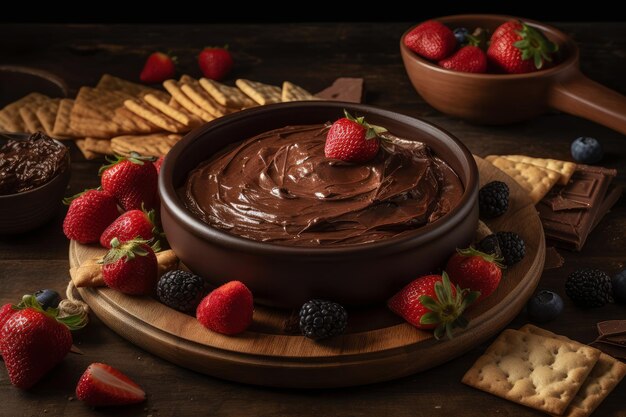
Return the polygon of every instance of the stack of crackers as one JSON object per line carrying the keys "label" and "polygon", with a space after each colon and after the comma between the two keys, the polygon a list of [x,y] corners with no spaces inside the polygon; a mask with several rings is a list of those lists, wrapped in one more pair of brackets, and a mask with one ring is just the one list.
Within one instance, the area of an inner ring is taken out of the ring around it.
{"label": "stack of crackers", "polygon": [[588,236],[604,216],[618,200],[622,191],[620,187],[612,185],[611,181],[618,174],[615,170],[576,164],[572,162],[551,159],[530,157],[525,155],[489,155],[486,159],[513,178],[521,187],[525,189],[538,210],[547,239],[556,246],[572,250],[581,250]]}
{"label": "stack of crackers", "polygon": [[132,150],[144,155],[158,156],[165,155],[183,134],[211,120],[250,107],[287,101],[314,100],[318,98],[301,87],[287,81],[280,87],[238,78],[234,87],[207,79],[198,80],[186,75],[177,80],[166,80],[163,85],[166,92],[124,80],[105,74],[95,87],[81,87],[75,99],[54,99],[38,93],[32,93],[0,110],[0,131],[33,133],[41,130],[58,139],[73,139],[87,159],[113,154],[128,155]]}
{"label": "stack of crackers", "polygon": [[620,382],[626,374],[626,364],[598,350],[532,325],[527,325],[518,330],[507,329],[502,333],[464,376],[462,382],[473,387],[554,416],[579,417],[588,417]]}

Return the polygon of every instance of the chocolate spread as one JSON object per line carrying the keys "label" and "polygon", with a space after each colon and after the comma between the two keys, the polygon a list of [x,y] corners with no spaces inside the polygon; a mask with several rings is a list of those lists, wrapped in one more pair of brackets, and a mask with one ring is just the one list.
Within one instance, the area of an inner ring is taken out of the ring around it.
{"label": "chocolate spread", "polygon": [[4,146],[0,147],[0,196],[28,191],[46,183],[68,168],[67,148],[44,134],[39,132],[24,140],[9,140]]}
{"label": "chocolate spread", "polygon": [[381,149],[373,160],[362,164],[352,164],[325,158],[324,147],[327,130],[324,125],[290,126],[267,132],[241,142],[201,164],[190,173],[184,186],[179,192],[187,208],[207,224],[246,238],[283,245],[313,246],[326,245],[361,244],[406,234],[440,218],[456,206],[463,193],[463,186],[455,173],[445,162],[433,155],[428,147],[421,142],[406,140],[385,133],[385,150]]}

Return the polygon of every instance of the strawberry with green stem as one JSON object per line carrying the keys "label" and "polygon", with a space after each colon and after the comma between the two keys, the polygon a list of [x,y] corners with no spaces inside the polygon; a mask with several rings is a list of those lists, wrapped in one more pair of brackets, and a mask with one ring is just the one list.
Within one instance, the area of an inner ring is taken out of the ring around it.
{"label": "strawberry with green stem", "polygon": [[100,245],[106,248],[111,248],[111,241],[116,237],[121,244],[136,238],[140,238],[147,241],[157,241],[163,234],[156,225],[155,212],[153,209],[148,211],[144,210],[130,210],[121,215],[112,223],[106,228],[100,237]]}
{"label": "strawberry with green stem", "polygon": [[129,295],[145,295],[153,293],[155,291],[158,278],[158,265],[155,252],[159,250],[158,243],[152,247],[148,245],[149,241],[141,239],[135,239],[122,243],[117,238],[113,238],[110,243],[111,248],[100,262],[102,263],[102,273],[105,284],[109,287]]}
{"label": "strawberry with green stem", "polygon": [[363,116],[359,117],[354,117],[344,110],[345,117],[337,120],[331,126],[327,134],[324,151],[327,158],[356,163],[366,162],[374,158],[378,152],[380,145],[381,134],[387,131],[384,127],[368,124]]}
{"label": "strawberry with green stem", "polygon": [[466,327],[469,321],[462,315],[467,307],[471,304],[480,296],[480,292],[475,292],[452,285],[446,272],[441,275],[430,275],[421,277],[413,281],[388,300],[388,307],[395,313],[399,315],[415,327],[422,329],[434,329],[434,337],[438,340],[445,334],[449,338],[453,338],[453,329]]}

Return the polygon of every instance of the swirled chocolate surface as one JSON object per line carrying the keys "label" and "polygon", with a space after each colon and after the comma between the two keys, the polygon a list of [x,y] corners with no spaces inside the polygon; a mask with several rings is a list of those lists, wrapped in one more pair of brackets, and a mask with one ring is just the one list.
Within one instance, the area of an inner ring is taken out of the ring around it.
{"label": "swirled chocolate surface", "polygon": [[187,208],[207,224],[248,239],[284,245],[307,246],[361,244],[406,234],[440,218],[457,205],[463,193],[463,187],[455,172],[423,143],[399,138],[387,133],[384,147],[373,160],[362,164],[351,164],[325,158],[324,152],[325,139],[327,130],[323,124],[302,126],[288,126],[247,139],[204,162],[191,172],[179,192]]}

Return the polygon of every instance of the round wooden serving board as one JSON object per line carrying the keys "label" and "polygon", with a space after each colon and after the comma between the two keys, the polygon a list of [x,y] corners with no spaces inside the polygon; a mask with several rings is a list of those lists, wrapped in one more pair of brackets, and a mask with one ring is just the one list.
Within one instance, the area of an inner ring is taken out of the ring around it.
{"label": "round wooden serving board", "polygon": [[[481,185],[496,179],[508,183],[511,191],[510,207],[503,217],[488,222],[493,231],[514,231],[522,236],[526,243],[526,256],[523,261],[505,270],[501,284],[494,294],[468,311],[469,327],[456,331],[454,340],[435,341],[430,332],[420,331],[396,317],[383,306],[349,312],[349,325],[346,334],[317,343],[297,334],[297,312],[278,310],[256,305],[253,325],[245,333],[235,336],[226,336],[208,331],[195,318],[178,312],[149,297],[128,296],[107,288],[79,288],[79,293],[95,313],[106,325],[131,342],[167,360],[199,372],[234,381],[269,386],[297,388],[326,388],[365,384],[397,378],[433,367],[456,357],[496,334],[517,315],[536,287],[543,269],[545,254],[545,241],[542,227],[534,206],[524,191],[513,180],[486,161],[476,157],[479,168]],[[69,252],[71,267],[77,266],[84,260],[103,254],[103,248],[71,242]]]}

